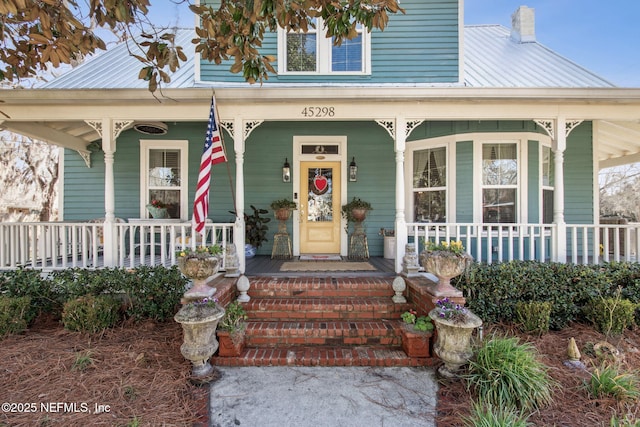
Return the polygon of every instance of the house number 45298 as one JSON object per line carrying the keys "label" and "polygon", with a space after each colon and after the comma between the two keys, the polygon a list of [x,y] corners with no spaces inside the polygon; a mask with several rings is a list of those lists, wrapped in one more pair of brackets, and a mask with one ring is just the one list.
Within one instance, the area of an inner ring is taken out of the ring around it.
{"label": "house number 45298", "polygon": [[301,113],[301,115],[308,118],[319,117],[334,117],[335,113],[335,107],[328,107],[310,106],[304,108]]}

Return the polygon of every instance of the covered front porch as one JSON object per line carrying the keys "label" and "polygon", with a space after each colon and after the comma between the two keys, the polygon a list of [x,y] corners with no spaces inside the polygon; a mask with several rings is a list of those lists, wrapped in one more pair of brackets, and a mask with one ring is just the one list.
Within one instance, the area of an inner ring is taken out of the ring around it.
{"label": "covered front porch", "polygon": [[[153,220],[109,223],[77,222],[0,223],[0,270],[31,268],[46,271],[69,268],[98,268],[109,267],[132,268],[142,265],[175,265],[177,252],[186,247],[220,244],[226,255],[233,244],[243,267],[239,271],[246,274],[277,273],[283,261],[264,256],[244,260],[244,238],[237,239],[242,233],[234,232],[236,225],[232,223],[206,223],[206,240],[192,239],[191,223],[157,219]],[[403,269],[402,261],[408,244],[418,253],[424,249],[424,241],[460,240],[477,262],[488,263],[516,260],[533,260],[541,262],[568,262],[578,264],[588,264],[612,261],[637,261],[640,250],[640,224],[567,224],[561,228],[554,224],[536,224],[408,223],[403,231],[395,230],[395,236],[406,235],[406,243],[396,241],[394,258],[371,257],[369,261],[381,272],[400,273]],[[225,255],[221,269],[225,271],[229,259]]]}

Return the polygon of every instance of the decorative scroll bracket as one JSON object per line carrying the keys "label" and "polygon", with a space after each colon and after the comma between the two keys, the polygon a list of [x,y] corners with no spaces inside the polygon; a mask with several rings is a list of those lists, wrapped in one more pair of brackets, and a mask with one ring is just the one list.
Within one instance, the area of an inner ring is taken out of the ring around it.
{"label": "decorative scroll bracket", "polygon": [[[555,120],[549,120],[537,119],[533,121],[539,126],[554,140],[555,140],[556,131]],[[567,120],[565,123],[565,137],[569,136],[573,129],[583,122],[583,120]]]}
{"label": "decorative scroll bracket", "polygon": [[[393,119],[375,119],[376,123],[385,129],[391,137],[394,141],[396,137],[396,121]],[[412,120],[407,120],[405,123],[405,127],[404,131],[405,135],[405,138],[408,138],[413,131],[417,127],[425,121],[422,119],[416,119]]]}

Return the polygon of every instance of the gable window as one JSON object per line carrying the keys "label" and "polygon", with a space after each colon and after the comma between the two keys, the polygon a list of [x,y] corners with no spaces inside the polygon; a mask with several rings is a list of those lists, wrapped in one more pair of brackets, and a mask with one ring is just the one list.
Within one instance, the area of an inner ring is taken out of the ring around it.
{"label": "gable window", "polygon": [[324,29],[324,24],[320,18],[314,19],[315,28],[310,27],[306,33],[300,32],[286,32],[280,28],[278,33],[279,53],[279,74],[365,74],[369,72],[370,66],[370,35],[360,23],[356,26],[357,36],[349,40],[344,40],[340,46],[334,45],[334,37],[327,38]]}
{"label": "gable window", "polygon": [[483,223],[513,223],[517,222],[518,180],[518,160],[516,143],[484,143],[482,147],[482,217]]}
{"label": "gable window", "polygon": [[[141,141],[141,158],[142,162],[141,169],[142,197],[141,204],[143,208],[153,200],[157,200],[166,205],[170,218],[187,218],[187,151],[188,143],[184,141]],[[144,208],[142,217],[148,218],[150,213]]]}
{"label": "gable window", "polygon": [[547,224],[553,223],[554,193],[555,186],[554,181],[555,170],[553,153],[550,147],[546,146],[542,146],[542,223]]}
{"label": "gable window", "polygon": [[445,147],[434,148],[414,151],[413,156],[413,196],[414,218],[415,222],[446,222],[446,216],[447,208],[446,204],[447,196],[447,175],[446,160],[447,156]]}

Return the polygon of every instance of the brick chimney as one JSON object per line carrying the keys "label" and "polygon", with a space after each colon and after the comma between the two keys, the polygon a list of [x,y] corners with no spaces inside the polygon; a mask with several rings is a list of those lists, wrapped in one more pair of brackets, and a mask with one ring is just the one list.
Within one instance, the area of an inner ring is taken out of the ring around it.
{"label": "brick chimney", "polygon": [[535,32],[535,9],[524,6],[520,6],[511,16],[512,27],[511,30],[511,38],[515,41],[521,43],[534,42],[536,41]]}

